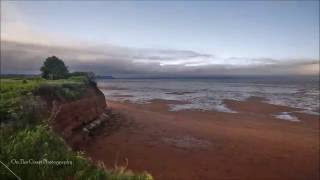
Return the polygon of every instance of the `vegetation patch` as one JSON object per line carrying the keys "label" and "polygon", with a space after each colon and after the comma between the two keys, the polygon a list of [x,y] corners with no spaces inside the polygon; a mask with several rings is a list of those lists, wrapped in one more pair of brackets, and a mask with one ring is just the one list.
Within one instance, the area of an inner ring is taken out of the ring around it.
{"label": "vegetation patch", "polygon": [[[23,179],[100,179],[128,179],[133,180],[152,179],[151,176],[145,173],[138,175],[136,175],[130,172],[115,170],[106,170],[103,166],[99,167],[94,166],[93,163],[86,159],[83,153],[79,152],[74,152],[67,148],[67,146],[61,138],[54,134],[48,126],[44,125],[39,125],[32,128],[21,130],[6,139],[1,139],[2,142],[7,142],[2,144],[2,151],[0,157],[2,162],[6,162],[6,165],[17,175]],[[1,166],[0,171],[0,175],[5,179],[14,178],[13,174],[5,168]]]}
{"label": "vegetation patch", "polygon": [[[63,140],[52,131],[48,125],[46,116],[44,116],[46,108],[41,97],[49,97],[53,99],[62,99],[68,101],[73,101],[85,96],[88,86],[95,85],[88,77],[81,74],[75,74],[75,76],[69,76],[65,79],[49,80],[37,77],[31,78],[9,78],[1,79],[0,95],[1,99],[0,103],[1,129],[0,139],[1,145],[0,161],[4,163],[17,175],[23,179],[95,179],[140,180],[153,179],[150,175],[146,173],[136,174],[123,168],[119,168],[108,170],[102,164],[98,166],[94,165],[91,161],[85,158],[83,153],[79,152],[74,152],[65,144]],[[0,163],[0,177],[3,179],[12,179],[16,177],[4,166]]]}

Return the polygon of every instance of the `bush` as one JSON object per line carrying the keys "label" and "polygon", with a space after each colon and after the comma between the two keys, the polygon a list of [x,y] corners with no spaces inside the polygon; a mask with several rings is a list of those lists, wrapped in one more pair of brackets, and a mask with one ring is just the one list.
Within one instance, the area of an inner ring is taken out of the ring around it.
{"label": "bush", "polygon": [[85,95],[86,86],[83,84],[72,83],[68,84],[57,84],[43,83],[45,84],[41,84],[38,88],[34,90],[34,94],[40,96],[51,99],[57,99],[63,101],[67,100],[68,101],[76,100]]}
{"label": "bush", "polygon": [[91,80],[94,79],[95,75],[93,72],[73,72],[68,74],[70,75],[68,76],[82,76],[86,77]]}
{"label": "bush", "polygon": [[12,123],[17,126],[25,126],[22,124],[27,124],[31,123],[29,116],[34,115],[34,112],[30,111],[23,107],[27,107],[21,105],[25,102],[28,102],[28,107],[33,107],[37,105],[37,103],[34,98],[36,98],[32,94],[33,90],[39,86],[39,82],[35,81],[28,81],[28,83],[23,83],[23,81],[19,80],[5,79],[1,79],[0,100],[0,111],[1,121],[4,123]]}

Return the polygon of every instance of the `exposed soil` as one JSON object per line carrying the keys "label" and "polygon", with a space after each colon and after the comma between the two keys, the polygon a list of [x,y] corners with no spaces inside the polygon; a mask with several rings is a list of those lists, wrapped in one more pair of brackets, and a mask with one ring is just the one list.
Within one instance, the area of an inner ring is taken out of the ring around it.
{"label": "exposed soil", "polygon": [[191,180],[200,179],[277,179],[281,180],[304,179],[319,179],[319,116],[309,115],[301,113],[294,113],[301,121],[293,122],[277,119],[272,115],[285,111],[292,111],[296,109],[263,103],[260,99],[254,98],[244,102],[225,100],[228,107],[240,113],[203,112],[197,111],[184,111],[172,112],[168,111],[168,102],[159,99],[148,104],[136,104],[112,102],[108,101],[108,106],[112,108],[112,113],[119,113],[117,121],[122,125],[110,134],[103,133],[108,131],[107,127],[102,128],[100,133],[94,136],[87,145],[80,147],[88,156],[97,161],[103,161],[107,167],[114,167],[115,163],[119,165],[124,164],[128,158],[128,168],[137,171],[148,171],[157,179],[171,180],[176,179]]}

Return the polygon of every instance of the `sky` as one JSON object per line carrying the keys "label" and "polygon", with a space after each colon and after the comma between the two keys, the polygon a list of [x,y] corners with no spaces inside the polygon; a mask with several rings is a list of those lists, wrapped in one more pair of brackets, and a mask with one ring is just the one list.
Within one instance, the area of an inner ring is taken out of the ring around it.
{"label": "sky", "polygon": [[121,1],[117,2],[107,1],[1,1],[1,72],[6,73],[39,73],[39,68],[46,57],[55,55],[63,59],[72,71],[91,71],[101,75],[132,76],[179,76],[187,75],[199,76],[222,75],[268,75],[315,74],[319,73],[319,1],[161,1]]}

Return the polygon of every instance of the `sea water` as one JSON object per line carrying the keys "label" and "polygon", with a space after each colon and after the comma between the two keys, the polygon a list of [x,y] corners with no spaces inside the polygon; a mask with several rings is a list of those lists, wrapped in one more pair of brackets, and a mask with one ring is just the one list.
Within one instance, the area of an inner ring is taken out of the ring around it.
{"label": "sea water", "polygon": [[[148,79],[113,79],[97,80],[98,86],[109,100],[118,101],[122,102],[127,101],[135,103],[148,103],[152,100],[156,99],[169,100],[176,100],[186,102],[182,104],[170,104],[170,110],[173,111],[192,109],[207,111],[211,110],[232,113],[236,113],[236,111],[227,107],[223,102],[226,99],[241,101],[253,96],[263,97],[267,103],[292,107],[301,109],[305,113],[319,115],[319,77],[211,77],[209,78],[170,78]],[[278,118],[288,118],[288,114],[280,114]]]}

